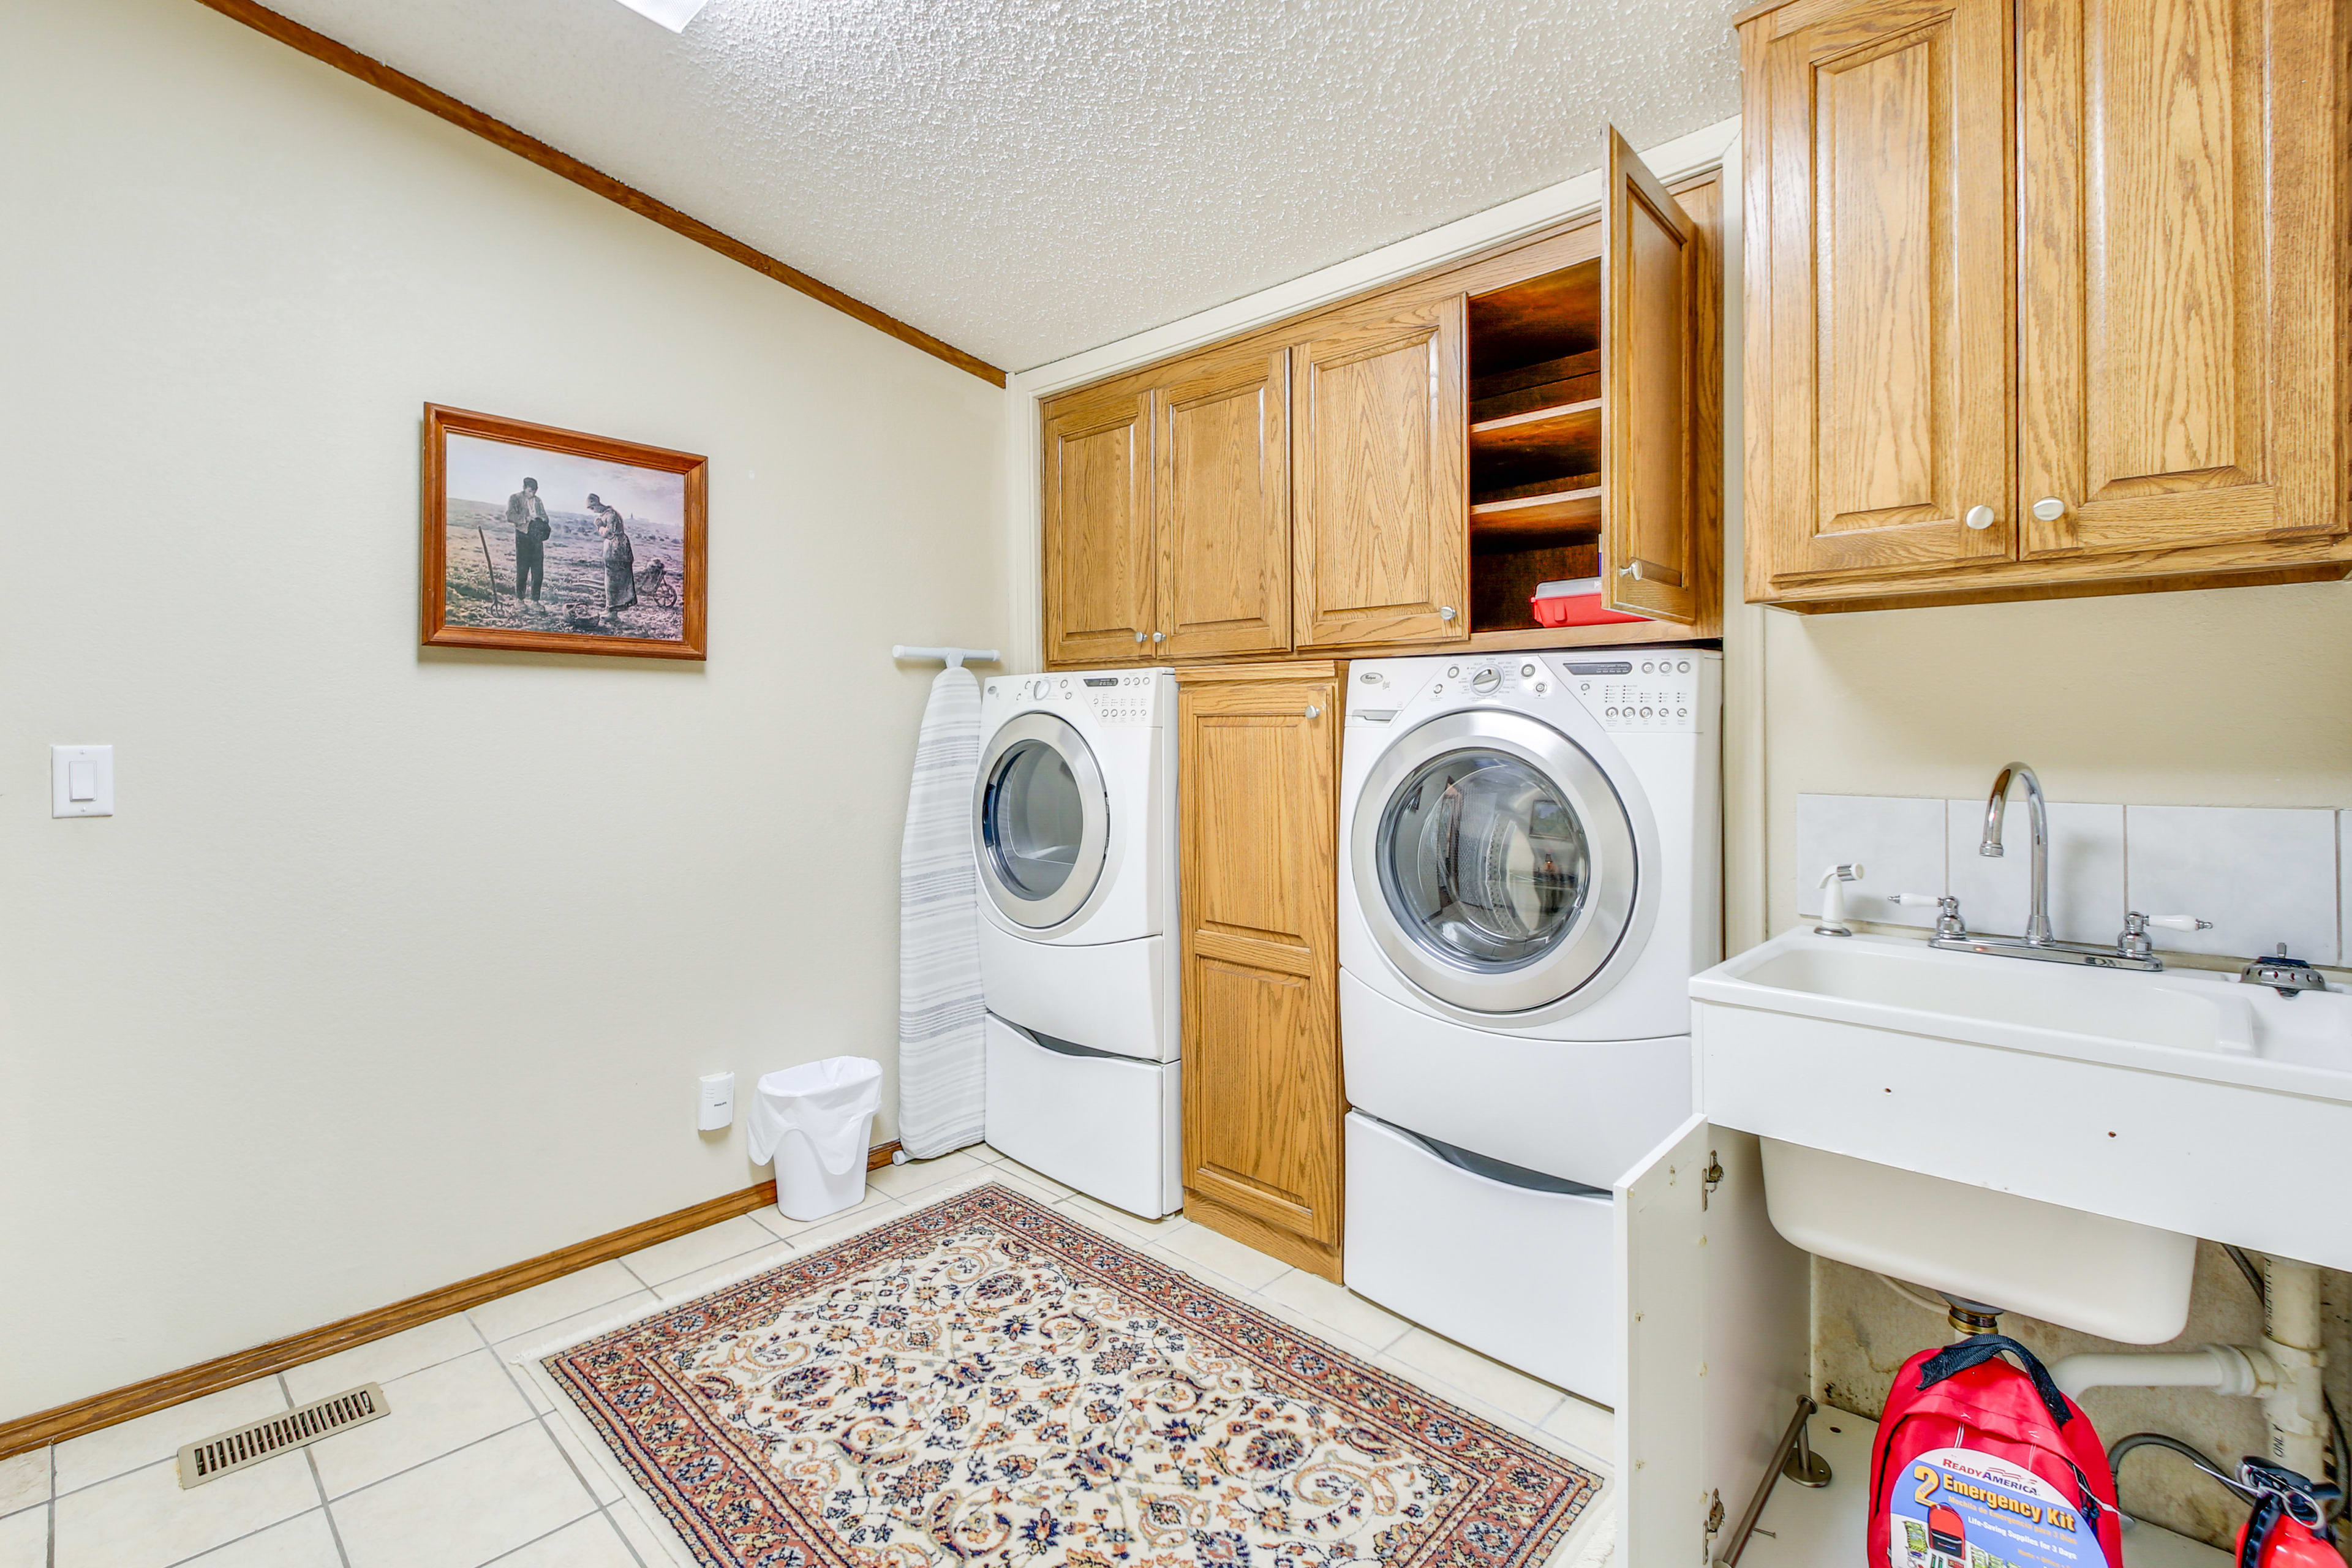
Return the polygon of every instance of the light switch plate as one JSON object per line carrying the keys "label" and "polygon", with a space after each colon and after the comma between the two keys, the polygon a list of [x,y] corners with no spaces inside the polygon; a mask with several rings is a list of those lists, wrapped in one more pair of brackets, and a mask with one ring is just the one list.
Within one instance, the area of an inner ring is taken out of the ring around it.
{"label": "light switch plate", "polygon": [[52,817],[110,816],[114,811],[114,782],[111,745],[52,745]]}

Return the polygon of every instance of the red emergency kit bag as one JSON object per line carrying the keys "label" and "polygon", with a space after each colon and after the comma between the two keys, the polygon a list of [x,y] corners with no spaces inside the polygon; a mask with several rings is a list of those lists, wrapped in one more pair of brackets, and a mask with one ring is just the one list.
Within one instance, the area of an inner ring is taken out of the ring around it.
{"label": "red emergency kit bag", "polygon": [[2334,1538],[2324,1502],[2335,1500],[2334,1486],[2315,1486],[2301,1474],[2248,1458],[2241,1468],[2242,1489],[2253,1494],[2254,1510],[2237,1538],[2236,1568],[2340,1568],[2343,1561],[2329,1542]]}
{"label": "red emergency kit bag", "polygon": [[1898,1372],[1874,1443],[1868,1545],[1871,1568],[1969,1568],[1972,1557],[2063,1568],[2123,1568],[2120,1527],[2112,1473],[2093,1426],[2026,1348],[2004,1335],[1982,1335],[1913,1355]]}

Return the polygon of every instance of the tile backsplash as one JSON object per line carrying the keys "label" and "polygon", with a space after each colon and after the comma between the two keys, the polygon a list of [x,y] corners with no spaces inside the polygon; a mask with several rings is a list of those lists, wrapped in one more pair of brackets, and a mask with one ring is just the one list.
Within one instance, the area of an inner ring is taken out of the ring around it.
{"label": "tile backsplash", "polygon": [[[2053,927],[2062,940],[2104,944],[2115,941],[2126,910],[2196,916],[2214,922],[2210,931],[2153,931],[2159,950],[2238,957],[2271,952],[2281,941],[2309,962],[2333,965],[2343,963],[2343,933],[2352,920],[2352,811],[2049,803]],[[2008,853],[1993,859],[1978,855],[1985,801],[1801,794],[1797,805],[1796,906],[1801,915],[1818,916],[1822,906],[1821,874],[1834,863],[1861,861],[1865,876],[1846,889],[1850,919],[1924,928],[1933,925],[1936,910],[1887,902],[1896,893],[1956,894],[1969,930],[1990,934],[2019,935],[2027,910],[2031,837],[2024,800],[2013,795],[2002,836]]]}

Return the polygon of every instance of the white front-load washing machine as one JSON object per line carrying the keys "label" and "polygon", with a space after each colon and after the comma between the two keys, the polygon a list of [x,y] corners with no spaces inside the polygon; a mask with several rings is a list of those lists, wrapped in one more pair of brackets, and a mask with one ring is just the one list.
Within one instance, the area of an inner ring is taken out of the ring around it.
{"label": "white front-load washing machine", "polygon": [[1155,668],[1003,677],[984,682],[972,834],[983,899],[979,947],[986,1006],[986,1138],[1002,1152],[1084,1193],[1152,1218],[1180,1207],[1181,1099],[1176,861],[1176,688],[1171,669]]}
{"label": "white front-load washing machine", "polygon": [[1694,1103],[1686,981],[1720,957],[1719,653],[1695,649],[1579,649],[1361,661],[1351,664],[1343,753],[1339,857],[1340,1012],[1349,1113],[1343,1270],[1348,1286],[1452,1338],[1586,1396],[1614,1404],[1621,1385],[1610,1186],[1688,1115]]}

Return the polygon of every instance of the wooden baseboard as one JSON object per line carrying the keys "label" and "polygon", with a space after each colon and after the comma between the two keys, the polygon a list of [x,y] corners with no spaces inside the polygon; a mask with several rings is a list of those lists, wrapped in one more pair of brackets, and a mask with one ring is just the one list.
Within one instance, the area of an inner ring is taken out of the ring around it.
{"label": "wooden baseboard", "polygon": [[[66,1440],[381,1338],[774,1203],[775,1184],[772,1180],[295,1335],[0,1424],[0,1458]],[[868,1170],[889,1163],[900,1147],[895,1140],[869,1152]]]}
{"label": "wooden baseboard", "polygon": [[1184,1216],[1191,1220],[1285,1262],[1338,1283],[1341,1282],[1341,1257],[1339,1248],[1276,1227],[1187,1187],[1184,1192]]}

